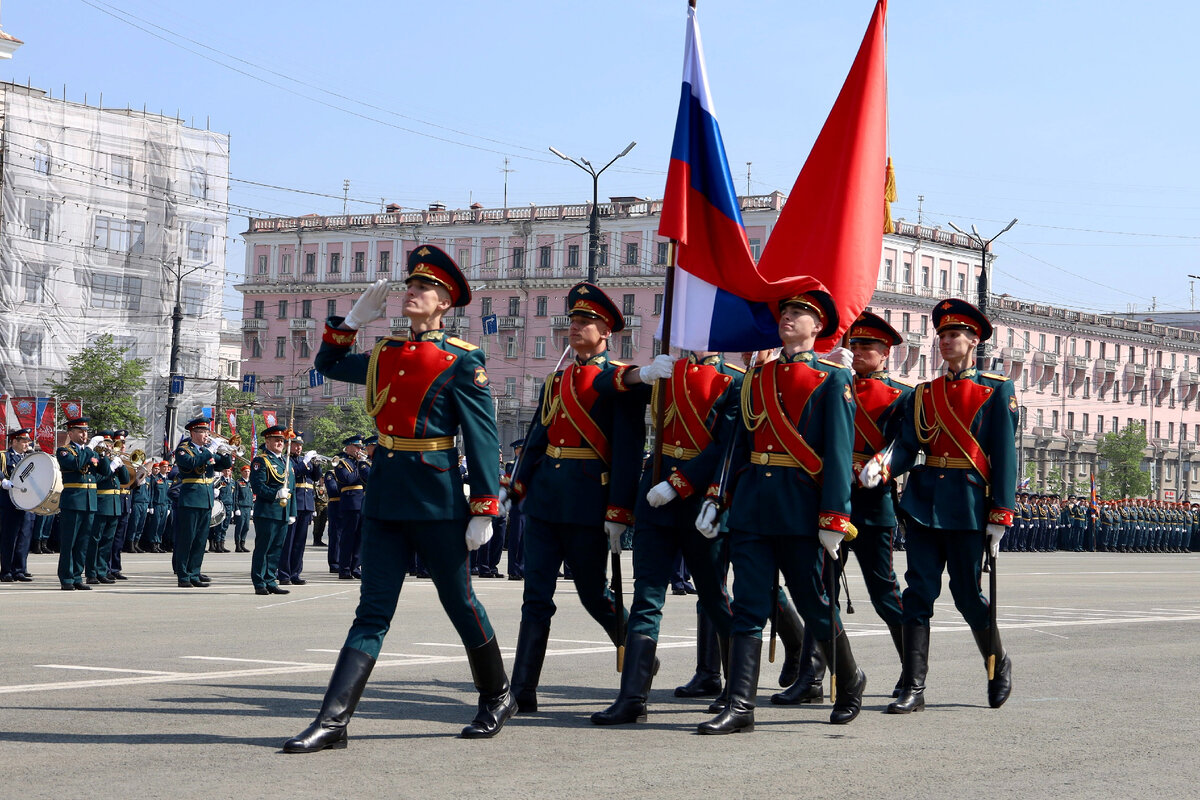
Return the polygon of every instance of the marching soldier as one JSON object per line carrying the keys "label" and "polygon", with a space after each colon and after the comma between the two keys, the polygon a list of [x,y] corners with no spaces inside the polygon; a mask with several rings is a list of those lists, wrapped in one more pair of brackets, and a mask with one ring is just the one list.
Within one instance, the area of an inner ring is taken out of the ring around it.
{"label": "marching soldier", "polygon": [[215,495],[213,486],[216,470],[223,470],[232,466],[232,447],[224,443],[218,444],[214,452],[207,448],[211,430],[208,416],[191,419],[185,427],[191,440],[183,441],[175,452],[175,459],[181,478],[178,506],[178,518],[174,528],[174,554],[178,566],[177,575],[179,588],[202,588],[208,585],[200,576]]}
{"label": "marching soldier", "polygon": [[335,479],[339,501],[339,522],[337,558],[340,579],[357,579],[361,577],[361,546],[362,516],[366,477],[369,470],[362,435],[353,435],[343,440],[343,452],[333,460],[332,471]]}
{"label": "marching soldier", "polygon": [[606,541],[610,552],[621,552],[621,537],[631,523],[644,440],[643,405],[596,388],[603,382],[617,388],[626,367],[610,360],[607,346],[610,335],[624,329],[625,320],[616,306],[599,288],[586,282],[575,285],[568,294],[569,340],[574,356],[572,362],[546,380],[526,441],[527,456],[522,458],[508,488],[501,493],[501,506],[506,513],[513,502],[524,501],[525,575],[521,620],[513,671],[513,690],[520,713],[537,712],[536,692],[548,642],[559,566],[566,564],[582,604],[616,646],[620,646],[617,610],[607,583]]}
{"label": "marching soldier", "polygon": [[97,509],[96,478],[111,475],[112,469],[109,459],[102,459],[88,444],[88,417],[77,417],[67,420],[68,443],[55,452],[63,482],[63,489],[60,501],[60,545],[58,575],[62,590],[81,589],[90,590],[83,577],[94,517]]}
{"label": "marching soldier", "polygon": [[240,475],[234,486],[234,508],[232,512],[234,519],[234,532],[235,552],[241,553],[248,552],[246,544],[254,502],[254,494],[250,481],[251,469],[250,465],[242,465]]}
{"label": "marching soldier", "polygon": [[117,528],[122,509],[122,486],[130,480],[128,471],[117,455],[118,450],[114,443],[112,431],[102,431],[103,446],[111,457],[109,474],[97,477],[97,509],[88,546],[86,573],[88,585],[116,583],[116,578],[110,575],[110,565]]}
{"label": "marching soldier", "polygon": [[410,254],[403,311],[410,321],[409,338],[389,337],[377,343],[370,355],[350,353],[358,328],[385,314],[388,285],[383,279],[367,289],[346,318],[330,317],[314,365],[329,378],[366,385],[367,403],[378,430],[378,449],[363,507],[363,567],[360,602],[316,722],[284,745],[285,752],[308,752],[346,745],[346,725],[358,702],[392,620],[412,551],[418,551],[435,584],[442,605],[464,644],[479,699],[477,715],[462,732],[463,738],[486,738],[496,735],[515,709],[500,650],[486,612],[472,590],[467,555],[489,540],[492,518],[499,514],[497,471],[483,468],[472,482],[470,499],[464,497],[454,437],[460,433],[467,456],[472,464],[487,465],[499,449],[494,410],[483,354],[477,347],[445,334],[441,321],[447,309],[468,305],[471,291],[454,260],[436,247],[423,245]]}
{"label": "marching soldier", "polygon": [[[717,717],[698,726],[700,734],[726,734],[753,730],[763,627],[776,600],[777,575],[781,570],[795,605],[828,662],[836,664],[836,696],[830,723],[847,724],[859,714],[867,678],[857,665],[826,584],[843,538],[854,530],[850,518],[854,406],[851,370],[833,362],[818,359],[812,349],[817,338],[831,335],[838,328],[837,307],[820,282],[810,279],[808,289],[778,302],[776,309],[783,348],[778,359],[754,368],[746,375],[740,395],[741,428],[735,440],[733,490],[728,519],[730,555],[735,581],[726,707]],[[696,523],[702,532],[716,524],[714,514],[706,513]]]}
{"label": "marching soldier", "polygon": [[278,575],[280,584],[304,585],[307,581],[302,577],[304,549],[307,543],[308,532],[315,512],[315,482],[320,480],[321,470],[312,457],[306,460],[303,456],[303,437],[298,433],[290,445],[290,456],[295,483],[295,522],[290,525],[282,546]]}
{"label": "marching soldier", "polygon": [[732,621],[730,599],[726,589],[719,540],[701,535],[694,526],[708,485],[714,484],[728,442],[737,426],[738,400],[744,370],[727,364],[719,352],[698,352],[677,361],[661,354],[647,367],[624,372],[622,386],[654,383],[650,400],[652,410],[665,403],[665,425],[656,440],[662,452],[662,481],[653,483],[652,469],[646,465],[638,492],[633,548],[635,582],[619,696],[608,709],[591,715],[593,724],[608,725],[644,721],[663,607],[673,567],[680,552],[694,583],[703,612],[716,625],[720,650],[727,652]]}
{"label": "marching soldier", "polygon": [[[942,583],[942,572],[948,571],[955,604],[971,628],[985,662],[992,653],[996,656],[995,676],[987,681],[990,707],[999,708],[1011,693],[1011,662],[990,622],[989,603],[980,590],[982,559],[986,545],[994,557],[1007,528],[1012,525],[1015,500],[1016,455],[1013,441],[1018,409],[1012,383],[1003,376],[979,372],[973,365],[976,345],[990,337],[993,327],[978,309],[961,299],[947,299],[935,305],[932,316],[947,374],[920,386],[907,404],[891,461],[876,457],[863,468],[862,483],[869,486],[912,468],[900,506],[909,523],[907,586],[903,595],[904,684],[900,697],[887,708],[889,713],[905,714],[923,709],[929,642],[929,624]],[[926,453],[925,465],[913,468],[918,452]]]}
{"label": "marching soldier", "polygon": [[295,476],[290,467],[289,458],[284,452],[287,430],[284,426],[275,425],[263,430],[264,448],[252,461],[250,480],[255,499],[254,506],[255,537],[251,565],[251,577],[256,595],[286,594],[290,591],[280,587],[277,577],[278,564],[289,525],[295,521]]}
{"label": "marching soldier", "polygon": [[0,492],[0,582],[29,582],[33,580],[27,572],[27,558],[31,543],[35,514],[14,506],[9,491],[13,486],[11,479],[17,467],[30,451],[32,441],[30,428],[11,429],[8,434],[9,446],[8,451],[0,451],[0,484],[4,490]]}

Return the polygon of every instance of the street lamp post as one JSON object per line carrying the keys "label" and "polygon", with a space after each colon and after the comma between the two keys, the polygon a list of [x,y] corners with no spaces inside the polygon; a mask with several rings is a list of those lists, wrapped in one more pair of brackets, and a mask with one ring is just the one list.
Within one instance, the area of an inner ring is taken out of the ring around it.
{"label": "street lamp post", "polygon": [[166,408],[164,457],[168,457],[174,446],[174,430],[176,422],[178,406],[178,395],[175,390],[174,378],[178,374],[181,344],[181,326],[184,316],[181,300],[182,281],[184,277],[212,265],[210,261],[184,272],[182,268],[182,258],[177,255],[174,272],[175,288],[175,301],[172,316],[172,336],[169,360],[168,393]]}
{"label": "street lamp post", "polygon": [[[988,254],[992,243],[1016,224],[1018,220],[1014,218],[1009,224],[998,233],[988,239],[984,240],[974,225],[971,226],[972,233],[968,234],[950,221],[949,226],[959,233],[965,236],[981,248],[981,271],[978,279],[977,296],[977,306],[985,318],[988,314],[989,274],[988,269]],[[981,340],[977,349],[977,367],[981,369],[985,368],[986,345]]]}
{"label": "street lamp post", "polygon": [[633,140],[625,149],[610,160],[605,166],[598,170],[585,158],[575,159],[570,157],[553,147],[547,148],[554,154],[560,158],[573,164],[591,175],[593,180],[593,200],[589,223],[588,272],[588,282],[596,284],[596,271],[598,259],[599,245],[598,177],[616,161],[630,152],[637,143]]}

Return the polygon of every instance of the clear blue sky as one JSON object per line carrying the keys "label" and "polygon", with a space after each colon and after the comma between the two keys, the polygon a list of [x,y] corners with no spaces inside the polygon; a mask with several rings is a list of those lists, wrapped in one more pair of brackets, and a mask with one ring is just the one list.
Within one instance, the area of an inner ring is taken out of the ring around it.
{"label": "clear blue sky", "polygon": [[[510,157],[509,205],[590,200],[590,177],[546,152],[547,145],[602,163],[634,139],[639,146],[601,179],[601,194],[661,197],[679,88],[686,0],[527,0],[414,3],[357,0],[347,3],[142,0],[6,0],[0,18],[4,30],[26,42],[12,62],[0,62],[0,78],[33,84],[69,99],[166,111],[231,134],[231,177],[330,195],[323,197],[234,183],[230,202],[259,216],[341,212],[342,179],[350,179],[351,210],[376,210],[381,198],[419,209],[429,203],[502,205],[504,156]],[[1200,62],[1194,40],[1200,6],[1184,2],[893,0],[889,13],[890,151],[896,164],[900,198],[893,213],[915,221],[919,194],[927,224],[975,224],[987,236],[1017,216],[1021,223],[997,242],[995,291],[1072,307],[1101,310],[1189,308],[1189,273],[1200,274]],[[789,191],[845,75],[874,6],[873,0],[699,0],[699,17],[714,99],[738,190],[746,190],[745,162],[752,161],[751,192]],[[234,209],[230,219],[229,267],[241,271],[246,211]]]}

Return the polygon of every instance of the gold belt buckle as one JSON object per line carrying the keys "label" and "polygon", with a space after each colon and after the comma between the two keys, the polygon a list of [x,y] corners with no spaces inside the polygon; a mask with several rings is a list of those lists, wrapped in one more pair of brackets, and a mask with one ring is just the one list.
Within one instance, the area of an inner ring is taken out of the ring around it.
{"label": "gold belt buckle", "polygon": [[770,456],[767,452],[761,452],[759,455],[759,463],[762,465],[768,465]]}
{"label": "gold belt buckle", "polygon": [[552,446],[547,449],[549,454],[552,458],[559,459],[561,456],[562,448],[558,446]]}
{"label": "gold belt buckle", "polygon": [[673,454],[674,458],[678,459],[682,459],[684,455],[685,449],[681,446],[676,446]]}

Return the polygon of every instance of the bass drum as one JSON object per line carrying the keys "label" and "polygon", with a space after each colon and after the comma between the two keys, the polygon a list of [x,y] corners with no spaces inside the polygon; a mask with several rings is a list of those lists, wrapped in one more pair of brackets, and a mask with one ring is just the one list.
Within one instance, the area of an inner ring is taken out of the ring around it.
{"label": "bass drum", "polygon": [[210,527],[215,527],[220,525],[224,522],[226,515],[226,510],[222,501],[214,498],[210,521]]}
{"label": "bass drum", "polygon": [[57,460],[52,456],[43,452],[36,452],[24,457],[14,470],[11,479],[13,486],[9,491],[12,504],[21,510],[30,511],[40,516],[49,516],[58,512],[63,485],[61,473]]}

